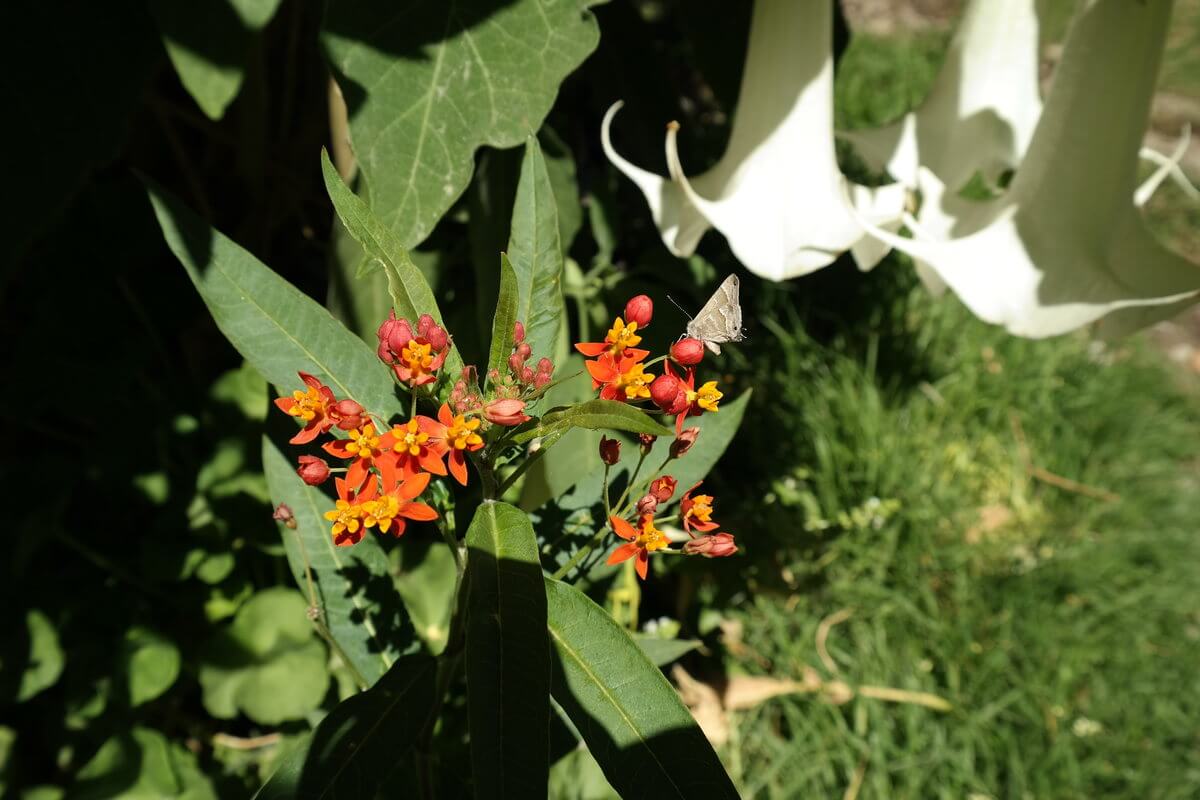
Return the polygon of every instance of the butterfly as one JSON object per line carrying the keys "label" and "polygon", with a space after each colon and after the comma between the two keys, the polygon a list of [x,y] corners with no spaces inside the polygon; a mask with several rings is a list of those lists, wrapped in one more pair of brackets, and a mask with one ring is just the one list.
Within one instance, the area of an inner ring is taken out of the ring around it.
{"label": "butterfly", "polygon": [[742,313],[739,302],[740,281],[736,275],[730,275],[722,283],[696,316],[689,321],[686,330],[688,336],[702,340],[707,348],[715,354],[721,354],[720,342],[740,342],[745,338],[742,329]]}

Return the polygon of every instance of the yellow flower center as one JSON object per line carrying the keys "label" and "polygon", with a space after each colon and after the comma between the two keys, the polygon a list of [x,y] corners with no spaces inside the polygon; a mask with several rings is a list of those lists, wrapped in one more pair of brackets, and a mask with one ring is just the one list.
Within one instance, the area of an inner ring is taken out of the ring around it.
{"label": "yellow flower center", "polygon": [[467,421],[462,414],[454,418],[451,425],[447,426],[446,438],[454,449],[461,450],[482,446],[483,441],[480,435],[476,432],[482,423],[478,418]]}
{"label": "yellow flower center", "polygon": [[400,510],[400,501],[392,495],[385,495],[375,500],[362,504],[363,512],[363,527],[368,528],[378,525],[381,529],[387,529]]}
{"label": "yellow flower center", "polygon": [[691,498],[691,504],[688,510],[684,517],[698,520],[705,523],[709,522],[713,511],[712,506],[713,497],[708,495],[699,495]]}
{"label": "yellow flower center", "polygon": [[348,434],[350,441],[346,446],[346,450],[360,458],[369,460],[380,454],[379,443],[379,438],[376,434],[374,424],[368,423],[360,429],[351,429]]}
{"label": "yellow flower center", "polygon": [[686,398],[689,405],[697,404],[703,409],[712,412],[718,412],[718,404],[724,394],[716,388],[717,384],[715,380],[704,383],[697,391],[688,390],[686,393]]}
{"label": "yellow flower center", "polygon": [[349,503],[348,501],[339,499],[335,505],[335,509],[325,512],[324,517],[333,523],[331,530],[332,534],[335,538],[344,531],[355,533],[360,527],[363,514],[363,506]]}
{"label": "yellow flower center", "polygon": [[661,531],[655,528],[652,520],[647,519],[641,523],[641,532],[635,541],[638,546],[649,552],[668,547],[669,543],[668,537]]}
{"label": "yellow flower center", "polygon": [[395,440],[394,450],[399,453],[406,453],[413,456],[419,456],[423,445],[429,439],[428,434],[421,431],[417,420],[413,419],[402,426],[398,425],[393,428],[392,433]]}
{"label": "yellow flower center", "polygon": [[610,344],[610,352],[615,356],[620,356],[627,347],[634,347],[641,342],[641,337],[637,335],[637,322],[631,322],[626,325],[621,317],[617,317],[606,337],[605,341]]}
{"label": "yellow flower center", "polygon": [[627,399],[631,400],[650,397],[649,384],[653,381],[653,377],[645,372],[643,363],[636,363],[615,381],[615,388],[624,390]]}
{"label": "yellow flower center", "polygon": [[427,343],[423,344],[414,339],[403,347],[401,354],[401,358],[412,372],[418,375],[428,371],[433,359],[432,354],[432,346]]}
{"label": "yellow flower center", "polygon": [[294,403],[288,413],[309,423],[320,414],[324,414],[325,402],[317,388],[310,387],[305,391],[295,390],[292,395]]}

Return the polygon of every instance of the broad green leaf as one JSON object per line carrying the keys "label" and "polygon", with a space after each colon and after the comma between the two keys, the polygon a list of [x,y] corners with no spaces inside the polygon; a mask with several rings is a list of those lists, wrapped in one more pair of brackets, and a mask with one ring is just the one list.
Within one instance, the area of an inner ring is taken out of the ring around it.
{"label": "broad green leaf", "polygon": [[180,652],[173,642],[152,630],[138,626],[126,631],[122,656],[122,670],[125,676],[130,706],[136,706],[160,696],[174,684],[180,672],[181,660]]}
{"label": "broad green leaf", "polygon": [[457,571],[453,554],[441,540],[405,541],[403,546],[393,549],[392,555],[399,562],[394,573],[397,590],[403,600],[416,632],[434,656],[440,654],[447,644],[451,614],[453,609],[457,579]]}
{"label": "broad green leaf", "polygon": [[37,609],[30,609],[26,614],[26,624],[28,632],[29,649],[16,698],[18,702],[22,702],[34,696],[57,682],[65,665],[64,654],[61,648],[56,630],[47,616]]}
{"label": "broad green leaf", "polygon": [[514,443],[521,443],[578,427],[596,430],[616,430],[634,433],[643,433],[661,437],[673,437],[674,431],[658,422],[645,411],[625,403],[612,400],[596,399],[562,410],[549,412],[542,416],[538,426],[513,437]]}
{"label": "broad green leaf", "polygon": [[346,0],[328,5],[322,36],[349,108],[351,137],[360,167],[369,180],[371,206],[407,247],[420,243],[465,189],[471,177],[475,151],[479,146],[514,147],[540,127],[564,78],[584,61],[598,43],[598,26],[587,8],[597,0],[516,0],[506,3],[422,1],[400,5],[388,0]]}
{"label": "broad green leaf", "polygon": [[152,185],[147,189],[168,245],[184,267],[223,333],[245,358],[268,381],[283,389],[300,386],[297,371],[309,372],[323,379],[338,397],[351,397],[384,418],[404,413],[388,370],[380,363],[374,352],[319,305],[230,239],[217,232],[168,193]]}
{"label": "broad green leaf", "polygon": [[554,698],[566,710],[611,784],[622,797],[689,798],[738,798],[737,792],[712,748],[666,678],[611,616],[575,587],[546,578],[549,629],[556,659],[551,688]]}
{"label": "broad green leaf", "polygon": [[323,513],[332,507],[332,502],[318,490],[303,483],[292,464],[268,438],[263,438],[262,460],[273,504],[284,503],[291,508],[297,527],[291,530],[280,523],[279,530],[287,551],[289,566],[301,592],[308,597],[308,569],[314,583],[321,618],[343,654],[368,685],[375,683],[395,662],[399,654],[385,625],[395,614],[384,611],[372,597],[390,597],[391,580],[388,559],[378,541],[369,536],[351,547],[338,547],[334,543]]}
{"label": "broad green leaf", "polygon": [[306,613],[307,605],[302,596],[293,590],[276,587],[261,591],[240,608],[230,626],[214,635],[203,647],[198,674],[204,706],[216,718],[232,718],[241,710],[254,721],[269,725],[302,718],[319,707],[329,684],[325,648],[316,636]]}
{"label": "broad green leaf", "polygon": [[486,500],[478,509],[467,531],[469,588],[466,653],[471,752],[477,797],[545,797],[548,766],[550,654],[546,631],[546,599],[536,539],[527,515],[511,505]]}
{"label": "broad green leaf", "polygon": [[667,665],[677,660],[687,653],[699,648],[702,643],[698,640],[669,639],[651,635],[635,633],[632,638],[651,662],[660,667]]}
{"label": "broad green leaf", "polygon": [[553,129],[545,124],[539,133],[549,182],[556,203],[560,242],[564,254],[569,250],[583,223],[583,212],[576,175],[576,165],[570,149]]}
{"label": "broad green leaf", "polygon": [[492,336],[489,352],[488,371],[497,370],[503,375],[508,369],[507,362],[513,348],[513,335],[514,325],[517,320],[518,291],[515,271],[507,255],[502,253],[500,257],[500,276],[499,291],[492,328]]}
{"label": "broad green leaf", "polygon": [[552,767],[549,776],[549,800],[621,800],[605,778],[603,772],[586,748],[577,748],[557,761]]}
{"label": "broad green leaf", "polygon": [[206,115],[213,119],[220,119],[240,89],[251,48],[255,46],[258,33],[274,14],[281,0],[211,0],[205,3],[197,3],[190,0],[148,0],[147,4],[158,25],[169,57],[184,87]]}
{"label": "broad green leaf", "polygon": [[553,358],[564,313],[562,291],[563,251],[558,220],[558,211],[542,151],[535,136],[527,138],[512,219],[508,255],[516,276],[518,295],[516,318],[524,324],[526,341],[531,347],[534,359],[542,357]]}
{"label": "broad green leaf", "polygon": [[255,800],[293,800],[297,798],[373,798],[426,725],[435,701],[435,661],[427,656],[411,655],[401,659],[368,691],[351,697],[336,706],[316,728],[307,745],[286,756],[267,782],[255,796]]}
{"label": "broad green leaf", "polygon": [[124,800],[160,800],[165,797],[181,800],[215,800],[217,795],[209,779],[199,768],[196,756],[181,746],[171,742],[159,731],[147,728],[135,727],[106,741],[77,774],[75,783],[68,795],[74,800],[109,800],[118,796]]}
{"label": "broad green leaf", "polygon": [[[529,470],[522,488],[520,506],[526,510],[536,509],[549,500],[563,495],[598,464],[597,448],[601,433],[583,428],[573,428],[565,433]],[[570,406],[595,397],[590,378],[584,369],[584,359],[577,353],[573,353],[560,363],[556,362],[556,375],[572,376],[553,386],[547,391],[542,401],[548,407]]]}

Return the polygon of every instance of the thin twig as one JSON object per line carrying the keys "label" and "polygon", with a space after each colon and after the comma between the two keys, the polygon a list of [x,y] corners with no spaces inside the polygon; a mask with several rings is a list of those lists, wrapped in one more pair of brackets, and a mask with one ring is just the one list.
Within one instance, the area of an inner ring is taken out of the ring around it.
{"label": "thin twig", "polygon": [[282,739],[282,735],[277,732],[255,737],[239,737],[229,734],[219,732],[212,735],[212,743],[217,746],[238,750],[252,750],[277,745]]}
{"label": "thin twig", "polygon": [[851,780],[843,796],[843,800],[856,800],[864,781],[867,764],[867,759],[864,757],[857,766]]}
{"label": "thin twig", "polygon": [[1031,477],[1066,491],[1079,494],[1107,502],[1114,502],[1120,500],[1120,496],[1105,489],[1088,485],[1057,474],[1033,464],[1030,448],[1018,414],[1014,411],[1010,411],[1010,422],[1017,444],[1019,457],[1027,474]]}
{"label": "thin twig", "polygon": [[845,621],[853,614],[853,609],[845,608],[831,614],[823,619],[818,625],[815,637],[815,644],[818,655],[828,671],[832,674],[838,674],[839,670],[838,666],[829,653],[826,646],[826,641],[831,628]]}

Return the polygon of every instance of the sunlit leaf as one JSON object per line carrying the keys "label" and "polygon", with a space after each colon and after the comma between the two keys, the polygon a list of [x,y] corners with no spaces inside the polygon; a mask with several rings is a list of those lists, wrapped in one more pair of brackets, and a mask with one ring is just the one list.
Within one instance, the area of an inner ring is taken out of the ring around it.
{"label": "sunlit leaf", "polygon": [[217,795],[209,779],[199,768],[196,756],[181,746],[170,742],[160,731],[141,727],[135,727],[104,742],[89,761],[80,769],[68,796],[80,800],[109,800],[116,797],[129,800],[159,800],[163,798],[176,798],[180,800],[215,800]]}
{"label": "sunlit leaf", "polygon": [[595,399],[558,411],[551,411],[542,416],[538,425],[513,437],[514,443],[522,443],[537,438],[564,432],[575,427],[597,430],[609,430],[648,434],[653,436],[673,438],[674,430],[665,426],[643,410],[618,401],[601,399]]}
{"label": "sunlit leaf", "polygon": [[35,609],[30,609],[25,616],[28,633],[29,648],[16,698],[19,703],[26,700],[55,684],[63,671],[65,660],[54,625],[44,613]]}
{"label": "sunlit leaf", "polygon": [[556,658],[551,693],[576,725],[609,782],[622,797],[733,798],[739,797],[717,756],[670,683],[611,616],[580,591],[567,584],[548,579],[545,583],[548,602],[549,628]]}
{"label": "sunlit leaf", "polygon": [[587,8],[596,0],[517,0],[503,4],[476,2],[449,4],[431,0],[400,5],[384,0],[348,0],[330,4],[325,18],[323,38],[349,109],[351,137],[360,168],[368,178],[371,206],[407,247],[420,243],[468,185],[473,168],[475,150],[483,144],[512,148],[538,129],[554,101],[560,83],[596,48],[598,25]]}
{"label": "sunlit leaf", "polygon": [[558,210],[545,159],[536,138],[531,135],[527,140],[515,202],[507,254],[516,276],[518,293],[516,319],[524,324],[526,342],[530,345],[534,359],[553,356],[564,314],[562,290],[563,251],[558,220]]}
{"label": "sunlit leaf", "polygon": [[465,537],[469,549],[467,583],[470,588],[467,627],[467,676],[472,762],[477,797],[545,797],[548,768],[550,660],[546,629],[546,600],[536,539],[527,514],[510,505],[486,500],[478,509]]}
{"label": "sunlit leaf", "polygon": [[513,339],[514,325],[517,320],[518,294],[517,276],[507,255],[502,253],[500,257],[500,277],[499,290],[492,327],[492,336],[489,350],[488,371],[497,370],[502,374],[508,371],[507,361],[513,348]]}
{"label": "sunlit leaf", "polygon": [[126,631],[122,658],[130,705],[135,706],[158,697],[173,685],[179,674],[181,665],[181,656],[179,650],[170,640],[151,630],[138,626]]}

